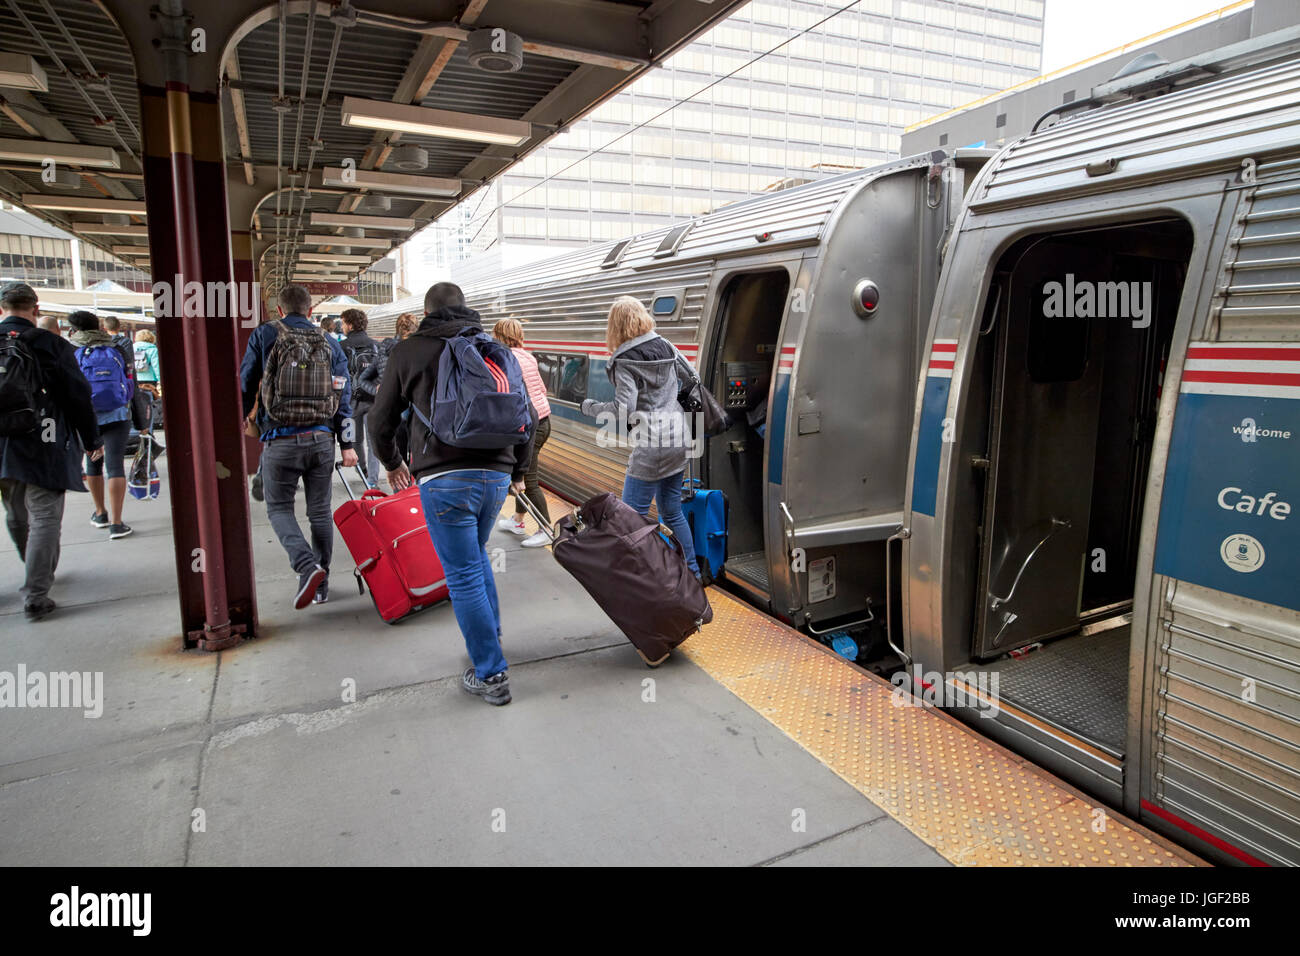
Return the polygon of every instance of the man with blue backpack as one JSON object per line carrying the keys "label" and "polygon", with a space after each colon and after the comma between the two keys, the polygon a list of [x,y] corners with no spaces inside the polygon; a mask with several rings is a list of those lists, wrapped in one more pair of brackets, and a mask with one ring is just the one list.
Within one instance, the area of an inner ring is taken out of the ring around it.
{"label": "man with blue backpack", "polygon": [[126,449],[131,427],[131,404],[135,389],[134,372],[134,355],[126,350],[107,332],[101,329],[99,317],[88,311],[75,311],[67,318],[73,330],[70,339],[76,347],[77,361],[90,385],[92,402],[104,444],[104,456],[99,460],[85,459],[86,484],[91,494],[95,510],[91,517],[91,525],[108,530],[110,539],[120,539],[134,533],[124,522],[122,512],[127,490],[125,463]]}
{"label": "man with blue backpack", "polygon": [[[509,491],[521,494],[537,417],[524,389],[521,370],[512,352],[483,331],[478,313],[468,308],[459,286],[438,282],[425,294],[425,317],[414,334],[393,346],[370,417],[375,454],[386,469],[395,492],[418,482],[426,523],[447,579],[453,609],[473,665],[463,673],[462,688],[496,706],[511,701],[507,663],[502,652],[499,604],[490,561],[485,547]],[[405,409],[410,411],[410,468],[402,461],[394,440]]]}

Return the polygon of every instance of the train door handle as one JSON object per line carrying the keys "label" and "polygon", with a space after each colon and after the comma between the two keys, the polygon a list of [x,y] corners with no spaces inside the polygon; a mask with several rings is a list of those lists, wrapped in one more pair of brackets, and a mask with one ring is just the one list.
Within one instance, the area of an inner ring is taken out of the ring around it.
{"label": "train door handle", "polygon": [[795,523],[792,514],[784,501],[778,501],[779,507],[782,514],[782,525],[783,533],[786,543],[786,548],[787,554],[791,554],[794,546],[795,536]]}
{"label": "train door handle", "polygon": [[900,646],[901,642],[897,645],[894,640],[892,628],[892,568],[891,553],[893,541],[902,541],[910,537],[910,529],[904,527],[886,540],[885,562],[886,568],[886,589],[885,596],[886,618],[886,639],[889,646],[900,658],[906,667],[911,665],[911,659]]}

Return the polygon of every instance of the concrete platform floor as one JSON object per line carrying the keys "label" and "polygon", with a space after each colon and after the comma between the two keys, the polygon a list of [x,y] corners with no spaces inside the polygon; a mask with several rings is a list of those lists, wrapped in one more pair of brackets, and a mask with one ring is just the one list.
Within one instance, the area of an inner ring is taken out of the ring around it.
{"label": "concrete platform floor", "polygon": [[330,603],[296,613],[289,604],[296,581],[258,503],[252,506],[262,637],[219,655],[179,651],[166,485],[163,500],[127,503],[126,518],[136,534],[115,542],[89,524],[89,495],[68,495],[54,617],[30,624],[21,613],[22,566],[7,535],[0,546],[0,672],[102,672],[104,713],[96,719],[70,708],[0,710],[0,865],[523,864],[947,865],[941,856],[682,655],[655,671],[647,670],[617,630],[545,550],[523,550],[514,535],[496,534],[506,567],[498,576],[514,703],[494,709],[460,691],[459,676],[468,661],[449,605],[440,606],[393,627],[378,621],[368,596],[358,596],[339,540]]}

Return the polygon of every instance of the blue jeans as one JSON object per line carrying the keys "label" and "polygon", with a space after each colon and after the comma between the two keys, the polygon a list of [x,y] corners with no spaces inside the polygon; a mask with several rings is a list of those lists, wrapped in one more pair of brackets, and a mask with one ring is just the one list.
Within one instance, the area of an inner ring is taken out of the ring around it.
{"label": "blue jeans", "polygon": [[658,481],[647,481],[626,475],[622,499],[642,516],[648,515],[652,499],[657,501],[660,520],[669,528],[681,543],[690,570],[698,576],[699,572],[690,526],[681,506],[684,472],[679,472]]}
{"label": "blue jeans", "polygon": [[420,485],[420,495],[427,525],[446,577],[453,609],[477,677],[483,680],[508,669],[500,644],[501,627],[498,599],[489,557],[485,548],[508,492],[510,476],[490,470],[463,470],[431,478]]}

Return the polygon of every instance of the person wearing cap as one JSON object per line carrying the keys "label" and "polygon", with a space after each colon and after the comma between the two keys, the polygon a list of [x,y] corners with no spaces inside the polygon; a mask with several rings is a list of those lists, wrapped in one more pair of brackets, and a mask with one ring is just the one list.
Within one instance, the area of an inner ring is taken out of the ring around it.
{"label": "person wearing cap", "polygon": [[83,446],[94,460],[102,459],[103,449],[89,385],[78,364],[74,347],[66,340],[35,325],[39,317],[37,293],[27,284],[13,281],[0,287],[0,341],[8,351],[21,347],[34,358],[40,372],[42,389],[32,397],[38,425],[34,431],[0,435],[0,496],[3,500],[8,530],[25,565],[24,610],[28,620],[40,620],[55,610],[55,603],[49,596],[60,554],[61,529],[66,491],[85,492],[80,464]]}

